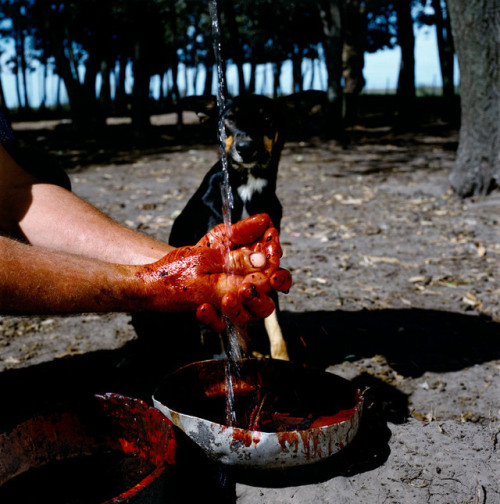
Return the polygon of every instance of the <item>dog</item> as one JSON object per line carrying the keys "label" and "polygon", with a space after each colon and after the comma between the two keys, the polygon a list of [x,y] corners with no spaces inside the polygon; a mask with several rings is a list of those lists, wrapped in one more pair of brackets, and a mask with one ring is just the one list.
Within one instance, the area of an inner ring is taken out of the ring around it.
{"label": "dog", "polygon": [[[226,136],[225,147],[229,184],[232,195],[231,219],[233,223],[252,215],[266,212],[279,232],[282,215],[282,206],[276,194],[278,167],[284,140],[282,118],[279,106],[275,100],[261,95],[242,95],[228,100],[222,115]],[[168,242],[175,247],[195,244],[213,227],[223,222],[223,205],[222,186],[224,182],[223,160],[219,160],[206,175],[198,188],[174,222]],[[271,358],[289,360],[288,350],[277,318],[278,304],[277,295],[274,295],[276,310],[263,321],[270,341]],[[201,106],[198,99],[196,111],[202,123],[217,116],[218,110],[215,100],[211,98]]]}

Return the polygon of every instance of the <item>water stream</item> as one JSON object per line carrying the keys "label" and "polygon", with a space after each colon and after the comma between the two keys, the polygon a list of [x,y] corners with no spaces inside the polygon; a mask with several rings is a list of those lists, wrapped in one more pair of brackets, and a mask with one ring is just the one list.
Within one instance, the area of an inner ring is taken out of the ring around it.
{"label": "water stream", "polygon": [[[228,163],[226,149],[226,142],[227,138],[223,116],[226,104],[226,88],[222,50],[219,12],[217,0],[209,0],[209,10],[212,24],[213,46],[217,70],[217,83],[218,127],[218,142],[224,177],[223,183],[221,187],[223,206],[222,210],[226,231],[228,235],[231,224],[231,212],[233,205],[233,199],[229,179]],[[236,417],[234,405],[234,395],[233,378],[239,374],[238,361],[241,357],[241,350],[239,339],[238,328],[226,318],[226,327],[225,350],[227,358],[226,373],[226,380],[225,384],[227,393],[226,406],[226,423],[231,426],[236,423]],[[225,266],[227,274],[232,274],[232,270],[228,248],[227,259]]]}

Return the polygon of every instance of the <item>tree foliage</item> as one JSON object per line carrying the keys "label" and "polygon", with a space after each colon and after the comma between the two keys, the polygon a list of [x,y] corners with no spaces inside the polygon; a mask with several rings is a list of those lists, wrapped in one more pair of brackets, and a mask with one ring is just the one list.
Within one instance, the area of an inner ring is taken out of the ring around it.
{"label": "tree foliage", "polygon": [[[30,0],[0,0],[0,51],[6,50],[1,42],[10,39],[16,41],[14,57],[9,64],[12,72],[18,77],[18,103],[29,107],[29,86],[26,76],[36,60],[46,68],[51,68],[64,84],[75,123],[83,127],[95,127],[102,124],[107,115],[130,113],[138,128],[147,125],[153,104],[156,111],[175,106],[182,97],[178,86],[179,68],[193,69],[193,80],[204,74],[203,94],[212,94],[214,56],[212,49],[211,23],[207,3],[195,0]],[[412,37],[407,41],[412,24],[409,0],[252,0],[219,0],[224,61],[233,63],[237,67],[238,81],[234,93],[256,92],[256,74],[259,64],[271,65],[273,69],[273,88],[275,96],[283,92],[280,85],[281,71],[286,61],[291,61],[293,70],[293,92],[307,90],[303,63],[305,59],[313,61],[323,58],[327,71],[325,92],[339,114],[344,82],[350,79],[348,88],[358,94],[363,86],[363,54],[405,43],[405,54],[412,54]],[[414,94],[414,81],[410,66],[414,63],[404,62],[405,78],[400,86]],[[155,75],[162,84],[158,102],[152,103],[151,80]],[[188,83],[189,92],[194,92],[194,81]],[[363,37],[353,36],[359,26]],[[131,90],[127,90],[126,82],[133,82]],[[403,25],[401,12],[405,12],[406,17]],[[350,51],[341,50],[348,43]],[[356,23],[349,22],[355,15]]]}

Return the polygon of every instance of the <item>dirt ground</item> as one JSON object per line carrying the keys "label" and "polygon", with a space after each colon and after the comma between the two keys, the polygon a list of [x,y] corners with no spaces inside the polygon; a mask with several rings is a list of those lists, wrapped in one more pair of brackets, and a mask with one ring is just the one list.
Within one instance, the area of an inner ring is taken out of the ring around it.
{"label": "dirt ground", "polygon": [[[280,298],[282,327],[294,361],[312,364],[353,380],[365,394],[365,411],[357,438],[343,452],[319,466],[269,474],[226,476],[222,490],[207,476],[206,486],[185,484],[178,499],[187,503],[222,491],[225,500],[241,503],[455,503],[500,504],[500,232],[499,221],[500,193],[460,201],[450,190],[447,178],[453,163],[458,133],[436,123],[412,133],[396,133],[388,127],[349,129],[347,143],[315,140],[289,142],[284,146],[277,190],[284,209],[281,238],[285,253],[282,264],[291,270],[295,282],[291,290]],[[178,362],[193,359],[182,345],[182,335],[169,333],[167,324],[150,340],[141,344],[129,314],[85,314],[80,316],[0,317],[0,388],[3,396],[0,426],[5,427],[49,399],[86,392],[112,392],[141,396],[150,401],[156,380]],[[148,149],[106,151],[106,147],[70,150],[56,146],[51,149],[68,167],[74,192],[124,224],[166,241],[173,220],[216,158],[216,147],[202,142],[183,147],[172,145],[167,135],[165,142]],[[41,144],[52,131],[19,125],[19,129]],[[260,330],[255,330],[254,351],[266,354],[268,350]],[[191,459],[189,472],[198,465]],[[198,462],[207,474],[211,471]]]}

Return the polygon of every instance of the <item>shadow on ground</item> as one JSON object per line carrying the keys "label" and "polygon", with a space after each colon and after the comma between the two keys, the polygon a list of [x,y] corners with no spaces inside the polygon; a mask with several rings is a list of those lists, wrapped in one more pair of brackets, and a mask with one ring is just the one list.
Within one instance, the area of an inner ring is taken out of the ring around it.
{"label": "shadow on ground", "polygon": [[500,332],[500,324],[486,317],[434,310],[413,309],[387,310],[347,312],[337,311],[333,312],[323,311],[297,313],[283,312],[284,333],[289,335],[292,355],[295,360],[323,367],[345,360],[354,360],[379,354],[384,355],[391,367],[404,376],[418,377],[427,371],[440,372],[454,371],[479,363],[500,358],[500,347],[498,343]]}
{"label": "shadow on ground", "polygon": [[[384,355],[392,368],[405,376],[419,376],[426,371],[445,372],[500,358],[498,340],[500,325],[489,319],[439,311],[409,309],[350,312],[328,312],[282,313],[282,325],[288,340],[293,360],[323,368],[346,360],[354,360],[379,354]],[[0,430],[6,430],[37,412],[47,412],[55,405],[97,393],[114,392],[151,401],[155,386],[165,374],[190,360],[197,360],[204,356],[196,340],[197,336],[174,332],[171,317],[151,318],[148,330],[151,334],[139,334],[138,340],[117,351],[104,351],[58,360],[24,369],[6,371],[0,374]],[[403,423],[408,415],[408,397],[395,387],[363,372],[354,381],[365,393],[364,415],[358,435],[351,445],[329,460],[312,466],[273,472],[226,472],[206,460],[187,440],[180,436],[180,445],[184,447],[174,472],[172,491],[180,498],[191,492],[193,499],[210,493],[219,496],[219,502],[235,502],[235,482],[276,487],[316,483],[336,476],[356,474],[382,465],[389,455],[390,432],[386,423]],[[188,483],[195,472],[207,479],[194,487]],[[258,328],[255,332],[256,345],[266,345]],[[171,335],[164,335],[168,327]]]}

